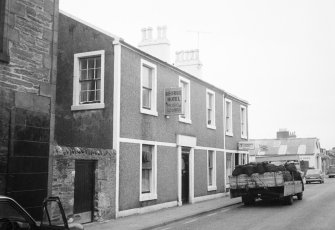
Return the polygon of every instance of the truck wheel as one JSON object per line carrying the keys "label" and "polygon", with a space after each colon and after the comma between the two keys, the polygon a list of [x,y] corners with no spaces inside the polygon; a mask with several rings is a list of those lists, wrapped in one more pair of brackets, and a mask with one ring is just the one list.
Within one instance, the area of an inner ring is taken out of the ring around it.
{"label": "truck wheel", "polygon": [[255,197],[251,195],[245,195],[243,196],[242,197],[242,202],[243,202],[245,206],[253,205],[255,202]]}
{"label": "truck wheel", "polygon": [[284,198],[284,200],[285,204],[290,205],[294,204],[293,203],[293,196],[291,195],[287,196]]}
{"label": "truck wheel", "polygon": [[303,198],[303,193],[301,192],[302,193],[297,193],[297,198],[298,200],[302,200]]}

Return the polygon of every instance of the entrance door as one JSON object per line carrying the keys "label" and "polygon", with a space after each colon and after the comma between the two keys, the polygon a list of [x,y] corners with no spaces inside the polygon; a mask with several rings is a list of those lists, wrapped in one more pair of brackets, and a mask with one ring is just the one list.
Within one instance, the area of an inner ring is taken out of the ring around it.
{"label": "entrance door", "polygon": [[95,182],[94,177],[95,165],[95,161],[89,160],[76,160],[75,165],[75,170],[74,195],[74,212],[75,216],[80,216],[79,222],[81,223],[92,222],[93,212],[94,185]]}
{"label": "entrance door", "polygon": [[189,202],[189,158],[190,148],[184,147],[182,147],[182,168],[181,166],[182,173],[181,171],[182,177],[182,203],[184,204]]}

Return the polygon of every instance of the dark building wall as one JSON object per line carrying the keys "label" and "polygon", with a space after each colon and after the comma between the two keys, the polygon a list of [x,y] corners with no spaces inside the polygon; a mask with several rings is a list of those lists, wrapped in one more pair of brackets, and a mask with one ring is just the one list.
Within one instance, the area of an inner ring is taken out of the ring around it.
{"label": "dark building wall", "polygon": [[[113,130],[112,122],[113,110],[113,80],[114,62],[113,39],[89,27],[60,13],[59,28],[59,40],[58,63],[58,77],[56,106],[57,115],[56,120],[55,139],[58,144],[64,146],[79,146],[84,147],[112,149],[112,136]],[[73,80],[74,54],[98,50],[105,50],[105,85],[104,89],[105,107],[104,109],[89,110],[71,111],[71,106],[73,102]]]}
{"label": "dark building wall", "polygon": [[177,148],[173,147],[158,146],[157,153],[157,187],[158,203],[173,201],[177,200],[178,189],[177,166]]}
{"label": "dark building wall", "polygon": [[203,150],[195,150],[194,153],[194,196],[196,197],[203,196],[208,194],[207,190],[207,151]]}
{"label": "dark building wall", "polygon": [[30,1],[7,0],[5,6],[4,23],[0,26],[5,32],[3,37],[6,45],[1,47],[1,53],[6,47],[7,58],[0,57],[0,93],[1,97],[0,110],[0,124],[2,139],[0,149],[0,164],[5,166],[0,171],[0,194],[5,194],[14,198],[21,204],[36,218],[40,219],[42,202],[48,193],[48,175],[50,144],[53,140],[55,87],[56,83],[57,48],[58,12],[58,0]]}
{"label": "dark building wall", "polygon": [[225,181],[224,167],[225,167],[224,156],[224,152],[218,151],[216,152],[217,168],[216,176],[217,180],[217,191],[220,192],[225,192],[225,187],[224,189]]}

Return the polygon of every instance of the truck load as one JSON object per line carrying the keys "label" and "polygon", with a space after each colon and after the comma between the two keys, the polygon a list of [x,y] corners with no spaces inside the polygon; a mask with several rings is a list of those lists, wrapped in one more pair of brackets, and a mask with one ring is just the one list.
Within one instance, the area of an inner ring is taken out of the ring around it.
{"label": "truck load", "polygon": [[230,190],[230,198],[242,197],[242,202],[246,205],[254,204],[256,198],[267,199],[278,199],[282,200],[287,204],[293,204],[293,196],[297,196],[298,200],[302,199],[304,187],[301,175],[293,164],[276,165],[265,162],[259,163],[252,163],[245,165],[237,165],[230,177],[229,175]]}

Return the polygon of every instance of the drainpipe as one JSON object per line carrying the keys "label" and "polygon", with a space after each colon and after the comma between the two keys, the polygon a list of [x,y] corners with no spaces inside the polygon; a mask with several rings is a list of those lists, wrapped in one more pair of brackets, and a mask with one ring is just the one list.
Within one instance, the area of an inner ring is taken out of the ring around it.
{"label": "drainpipe", "polygon": [[226,141],[226,122],[225,124],[226,118],[226,111],[225,104],[226,106],[225,98],[226,100],[226,95],[224,92],[223,97],[223,133],[224,149],[224,190],[226,193],[227,187],[227,169],[226,167],[227,165],[226,160],[227,162]]}
{"label": "drainpipe", "polygon": [[116,38],[113,43],[114,47],[114,83],[113,106],[113,148],[116,152],[116,172],[115,170],[116,177],[115,184],[116,182],[115,191],[115,218],[118,218],[119,212],[119,167],[120,141],[119,143],[120,135],[120,110],[121,102],[120,104],[121,98],[120,100],[121,92],[121,46],[120,39]]}

